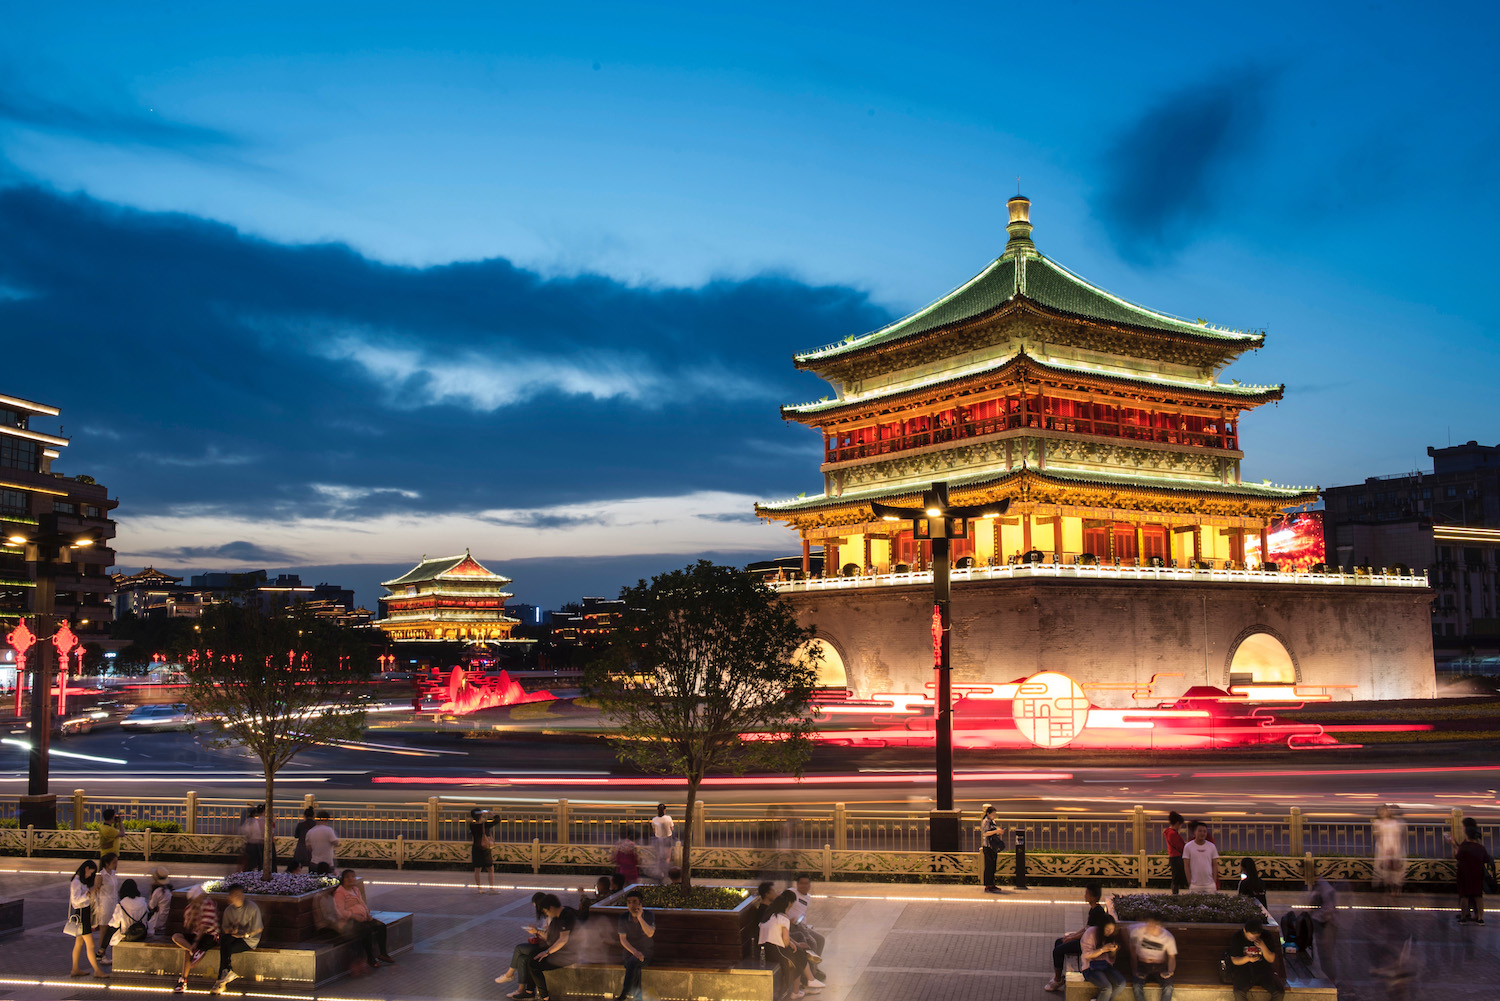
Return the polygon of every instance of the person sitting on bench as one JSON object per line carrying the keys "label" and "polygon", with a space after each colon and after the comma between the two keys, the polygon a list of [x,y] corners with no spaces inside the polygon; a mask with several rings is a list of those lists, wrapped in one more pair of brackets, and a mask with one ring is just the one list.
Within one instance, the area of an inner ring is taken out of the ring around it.
{"label": "person sitting on bench", "polygon": [[1242,929],[1231,938],[1225,956],[1231,964],[1234,1001],[1249,1001],[1249,991],[1258,987],[1268,992],[1272,1001],[1283,1001],[1284,989],[1275,969],[1277,950],[1270,940],[1266,938],[1263,923],[1256,918],[1245,922]]}
{"label": "person sitting on bench", "polygon": [[636,888],[627,893],[626,900],[627,913],[618,920],[618,939],[626,954],[624,960],[624,976],[621,988],[614,1001],[644,1001],[642,986],[642,971],[651,956],[655,931],[654,918],[643,906],[643,893]]}
{"label": "person sitting on bench", "polygon": [[246,899],[243,887],[236,885],[228,889],[228,899],[221,916],[219,942],[220,957],[218,977],[212,989],[212,993],[223,993],[226,986],[241,975],[233,971],[232,962],[235,954],[257,949],[264,930],[262,916],[257,903]]}
{"label": "person sitting on bench", "polygon": [[1062,993],[1064,985],[1064,965],[1068,956],[1081,956],[1081,941],[1085,932],[1089,927],[1110,914],[1108,905],[1101,903],[1102,893],[1102,884],[1092,881],[1084,886],[1084,898],[1089,907],[1084,927],[1055,940],[1052,949],[1052,959],[1054,970],[1053,978],[1044,986],[1044,990],[1055,993]]}
{"label": "person sitting on bench", "polygon": [[569,945],[578,921],[577,912],[572,908],[564,906],[555,894],[547,894],[542,903],[542,909],[547,918],[544,943],[534,954],[524,959],[524,970],[517,969],[518,978],[522,978],[524,987],[509,996],[520,1001],[550,1001],[545,975],[546,971],[571,965],[576,959]]}
{"label": "person sitting on bench", "polygon": [[185,993],[191,968],[202,959],[208,949],[216,945],[218,933],[218,909],[214,901],[200,885],[189,888],[183,919],[183,931],[172,935],[172,942],[185,952],[182,972],[173,993]]}
{"label": "person sitting on bench", "polygon": [[1160,912],[1153,911],[1146,914],[1144,921],[1132,929],[1129,936],[1133,961],[1132,985],[1136,1001],[1144,1001],[1145,995],[1144,986],[1148,980],[1155,979],[1161,986],[1160,1001],[1171,1001],[1174,990],[1173,978],[1176,969],[1177,949],[1175,938],[1163,925]]}
{"label": "person sitting on bench", "polygon": [[804,997],[807,989],[819,990],[824,984],[813,979],[808,970],[808,957],[806,951],[796,946],[790,937],[790,921],[786,913],[795,900],[795,892],[785,891],[770,903],[759,926],[758,942],[768,960],[787,973],[792,979],[792,991],[789,997],[794,1000]]}
{"label": "person sitting on bench", "polygon": [[354,870],[347,869],[342,872],[340,885],[333,894],[336,914],[343,934],[362,940],[367,964],[373,969],[382,964],[394,964],[395,960],[388,954],[388,929],[385,923],[372,917],[363,885],[359,882]]}

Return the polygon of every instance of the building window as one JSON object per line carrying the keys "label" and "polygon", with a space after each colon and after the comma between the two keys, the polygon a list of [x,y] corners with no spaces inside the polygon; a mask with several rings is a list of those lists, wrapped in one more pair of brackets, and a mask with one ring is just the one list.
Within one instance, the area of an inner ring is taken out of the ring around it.
{"label": "building window", "polygon": [[84,508],[84,515],[89,518],[101,518],[101,510],[98,506],[89,505]]}
{"label": "building window", "polygon": [[21,491],[5,489],[0,491],[0,514],[23,515],[29,515],[29,499],[27,494]]}
{"label": "building window", "polygon": [[53,506],[54,513],[63,514],[76,515],[77,511],[76,505],[72,502],[56,501]]}
{"label": "building window", "polygon": [[40,451],[36,442],[0,434],[0,467],[35,472],[40,472]]}

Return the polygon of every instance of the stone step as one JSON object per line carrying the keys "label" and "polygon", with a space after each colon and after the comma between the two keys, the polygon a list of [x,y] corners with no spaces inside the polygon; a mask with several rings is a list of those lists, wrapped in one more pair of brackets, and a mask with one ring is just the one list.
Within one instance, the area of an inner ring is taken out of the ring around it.
{"label": "stone step", "polygon": [[[1173,1001],[1233,1001],[1233,987],[1227,984],[1179,983],[1174,988]],[[1321,979],[1289,979],[1285,997],[1305,1001],[1337,1001],[1339,991],[1330,983]],[[1092,1001],[1098,993],[1098,988],[1084,980],[1080,972],[1067,972],[1066,977],[1065,1001]],[[1160,1001],[1160,987],[1153,983],[1145,985],[1147,1001]],[[1264,991],[1252,991],[1251,998],[1263,998],[1267,996]],[[1128,984],[1123,993],[1124,997],[1133,997]]]}
{"label": "stone step", "polygon": [[[717,967],[696,967],[680,965],[648,966],[643,970],[642,986],[646,996],[664,1001],[692,1001],[697,998],[712,1001],[775,1001],[774,970],[751,966]],[[609,963],[581,963],[546,973],[549,992],[554,997],[562,995],[572,998],[580,996],[613,997],[617,995],[623,982],[623,966]]]}

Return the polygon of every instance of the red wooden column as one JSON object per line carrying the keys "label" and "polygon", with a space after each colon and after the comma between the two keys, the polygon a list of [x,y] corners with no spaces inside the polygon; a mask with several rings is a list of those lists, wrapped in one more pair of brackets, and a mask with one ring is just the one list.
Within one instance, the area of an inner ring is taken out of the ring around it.
{"label": "red wooden column", "polygon": [[802,570],[804,577],[810,576],[810,551],[811,549],[810,540],[804,536],[802,540]]}
{"label": "red wooden column", "polygon": [[1270,556],[1268,546],[1268,526],[1263,523],[1259,531],[1260,558],[1262,565],[1270,561]]}
{"label": "red wooden column", "polygon": [[863,561],[861,565],[861,574],[867,573],[872,566],[871,538],[868,533],[863,535]]}

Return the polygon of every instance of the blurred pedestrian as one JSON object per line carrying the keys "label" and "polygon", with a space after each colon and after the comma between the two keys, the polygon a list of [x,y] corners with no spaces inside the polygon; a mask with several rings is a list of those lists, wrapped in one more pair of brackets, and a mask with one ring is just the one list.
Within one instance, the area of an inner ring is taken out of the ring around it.
{"label": "blurred pedestrian", "polygon": [[1183,852],[1184,861],[1189,883],[1189,892],[1216,892],[1218,888],[1217,865],[1219,854],[1216,846],[1209,838],[1209,829],[1207,823],[1197,822],[1193,828],[1193,839],[1185,844]]}
{"label": "blurred pedestrian", "polygon": [[1400,893],[1404,882],[1406,862],[1405,855],[1406,825],[1395,806],[1382,805],[1377,808],[1376,817],[1372,824],[1375,851],[1374,882],[1377,887],[1382,887],[1389,893]]}
{"label": "blurred pedestrian", "polygon": [[337,914],[344,934],[361,941],[369,968],[378,968],[382,963],[392,965],[396,962],[388,953],[388,929],[385,923],[373,917],[369,908],[364,887],[359,881],[354,870],[345,870],[341,875],[340,885],[333,895]]}
{"label": "blurred pedestrian", "polygon": [[1167,827],[1163,831],[1163,838],[1166,845],[1170,872],[1172,894],[1177,895],[1181,889],[1186,889],[1189,885],[1182,853],[1186,843],[1183,833],[1185,822],[1180,812],[1172,811],[1169,815]]}
{"label": "blurred pedestrian", "polygon": [[1316,874],[1308,882],[1308,916],[1312,924],[1314,961],[1326,980],[1336,983],[1336,955],[1338,932],[1337,894],[1335,887],[1324,877]]}
{"label": "blurred pedestrian", "polygon": [[328,876],[334,872],[336,863],[335,851],[340,839],[331,826],[331,815],[326,811],[319,811],[316,816],[316,825],[305,834],[311,861],[311,873]]}
{"label": "blurred pedestrian", "polygon": [[[1485,890],[1485,878],[1494,860],[1482,842],[1480,830],[1476,824],[1464,828],[1464,840],[1453,848],[1457,866],[1457,889],[1460,900],[1459,923],[1485,924],[1483,895]],[[1445,834],[1445,839],[1453,846],[1451,834]]]}
{"label": "blurred pedestrian", "polygon": [[651,820],[653,859],[655,874],[659,882],[665,883],[669,879],[667,875],[672,863],[672,852],[675,842],[675,825],[667,810],[666,804],[660,802],[657,806],[657,816]]}
{"label": "blurred pedestrian", "polygon": [[292,859],[285,870],[290,873],[294,871],[293,866],[299,864],[301,868],[309,865],[311,861],[310,851],[306,842],[306,835],[316,824],[314,807],[308,805],[303,812],[303,817],[294,828],[293,835],[295,839],[295,845]]}
{"label": "blurred pedestrian", "polygon": [[621,829],[620,838],[615,845],[614,854],[615,870],[627,886],[639,881],[639,857],[634,828],[628,825]]}
{"label": "blurred pedestrian", "polygon": [[94,916],[94,890],[98,869],[98,862],[90,860],[79,865],[69,885],[69,915],[63,931],[74,937],[71,975],[76,977],[85,975],[79,964],[80,955],[86,956],[96,978],[105,976],[96,957],[95,939],[93,930],[96,924]]}
{"label": "blurred pedestrian", "polygon": [[150,886],[147,899],[148,908],[147,931],[149,937],[159,937],[163,934],[170,913],[173,888],[170,882],[168,871],[164,866],[158,866],[152,871]]}
{"label": "blurred pedestrian", "polygon": [[199,884],[188,889],[187,902],[183,917],[183,931],[172,935],[172,943],[185,952],[182,972],[174,988],[174,993],[185,993],[191,968],[200,961],[209,949],[215,946],[219,930],[217,905]]}
{"label": "blurred pedestrian", "polygon": [[[493,832],[497,822],[491,811],[476,807],[471,810],[468,825],[471,841],[471,860],[474,873],[474,883],[476,891],[480,893],[494,893],[493,847],[494,843]],[[481,884],[481,874],[486,874],[488,881],[488,891]]]}
{"label": "blurred pedestrian", "polygon": [[218,938],[219,958],[218,976],[211,993],[222,993],[228,984],[241,976],[232,969],[234,955],[257,948],[264,930],[262,916],[257,904],[247,899],[243,887],[236,885],[229,888],[227,902],[220,920],[220,930]]}
{"label": "blurred pedestrian", "polygon": [[995,807],[991,804],[984,804],[980,827],[980,833],[983,871],[981,876],[985,893],[998,893],[1002,892],[996,884],[995,876],[999,853],[1005,848],[1004,841],[1005,828],[998,824],[995,815]]}
{"label": "blurred pedestrian", "polygon": [[1134,926],[1129,935],[1133,968],[1132,987],[1136,1001],[1144,1001],[1146,981],[1154,979],[1161,985],[1160,1001],[1171,1001],[1174,991],[1174,982],[1177,954],[1176,938],[1163,925],[1161,912],[1147,912],[1142,922]]}
{"label": "blurred pedestrian", "polygon": [[241,867],[242,871],[263,871],[265,859],[265,804],[259,804],[246,809],[239,832],[243,840],[243,855]]}
{"label": "blurred pedestrian", "polygon": [[100,938],[94,957],[107,965],[110,961],[104,956],[116,931],[111,923],[119,900],[120,881],[117,872],[119,855],[110,852],[101,858],[93,887],[93,916]]}

